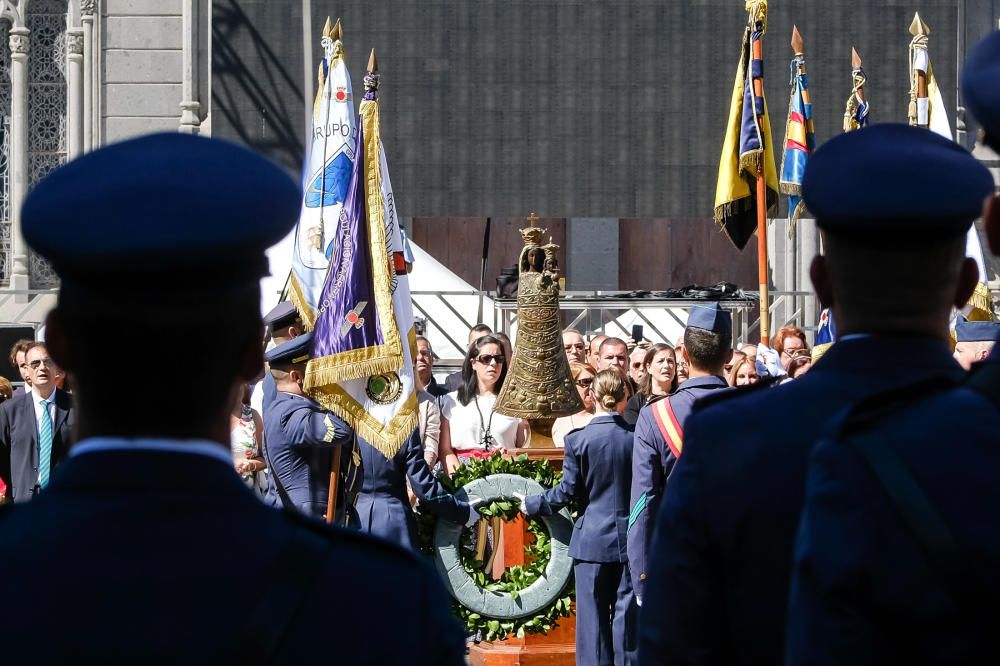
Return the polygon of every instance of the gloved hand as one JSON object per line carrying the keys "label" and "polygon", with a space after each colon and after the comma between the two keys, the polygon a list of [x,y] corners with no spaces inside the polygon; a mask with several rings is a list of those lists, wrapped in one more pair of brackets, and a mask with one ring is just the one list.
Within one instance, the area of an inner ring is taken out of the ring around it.
{"label": "gloved hand", "polygon": [[642,601],[641,597],[637,596],[635,598],[637,606],[640,607],[642,606]]}
{"label": "gloved hand", "polygon": [[526,496],[517,492],[512,493],[514,497],[518,502],[518,507],[520,512],[525,515],[528,515],[525,505],[524,501]]}
{"label": "gloved hand", "polygon": [[478,512],[477,508],[482,505],[485,501],[484,499],[476,499],[468,502],[468,518],[465,524],[466,528],[472,527],[482,517]]}
{"label": "gloved hand", "polygon": [[762,377],[773,377],[778,378],[788,376],[781,363],[779,353],[761,342],[757,347],[756,366],[758,374]]}

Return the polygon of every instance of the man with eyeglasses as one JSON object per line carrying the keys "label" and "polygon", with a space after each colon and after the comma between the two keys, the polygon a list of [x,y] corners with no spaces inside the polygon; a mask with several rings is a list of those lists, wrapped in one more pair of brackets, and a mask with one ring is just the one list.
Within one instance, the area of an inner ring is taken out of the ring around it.
{"label": "man with eyeglasses", "polygon": [[74,418],[70,396],[56,387],[56,382],[62,373],[53,362],[44,343],[33,343],[25,353],[26,371],[30,379],[30,389],[6,402],[0,408],[0,457],[7,462],[3,464],[10,497],[15,502],[25,502],[47,487],[52,471],[66,456],[73,441],[73,424]]}
{"label": "man with eyeglasses", "polygon": [[569,361],[582,363],[586,362],[587,352],[587,348],[582,335],[578,330],[571,328],[563,330],[562,337],[565,352]]}

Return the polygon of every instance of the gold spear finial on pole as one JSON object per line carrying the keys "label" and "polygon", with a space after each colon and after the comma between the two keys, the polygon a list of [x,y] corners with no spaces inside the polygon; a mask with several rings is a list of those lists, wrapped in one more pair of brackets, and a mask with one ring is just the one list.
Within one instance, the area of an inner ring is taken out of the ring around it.
{"label": "gold spear finial on pole", "polygon": [[921,18],[918,12],[916,12],[909,28],[910,34],[915,36],[920,35],[929,35],[931,32],[929,27]]}
{"label": "gold spear finial on pole", "polygon": [[793,23],[793,28],[791,40],[791,46],[795,55],[801,57],[804,53],[804,41],[796,26]]}

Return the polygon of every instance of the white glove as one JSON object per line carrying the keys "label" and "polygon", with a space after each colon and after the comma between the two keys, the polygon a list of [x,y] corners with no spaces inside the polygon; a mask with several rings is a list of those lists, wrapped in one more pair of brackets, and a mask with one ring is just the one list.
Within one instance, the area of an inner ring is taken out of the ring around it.
{"label": "white glove", "polygon": [[477,512],[477,507],[483,504],[485,500],[481,499],[477,499],[469,502],[469,513],[468,518],[465,524],[466,528],[472,527],[482,516]]}
{"label": "white glove", "polygon": [[641,597],[637,596],[635,598],[637,606],[640,607],[642,607],[642,602]]}
{"label": "white glove", "polygon": [[782,366],[778,352],[761,343],[757,345],[756,368],[759,375],[764,376],[777,378],[787,376],[787,373]]}
{"label": "white glove", "polygon": [[517,492],[512,493],[514,497],[518,502],[518,506],[519,510],[522,514],[527,515],[527,512],[524,501],[526,496]]}

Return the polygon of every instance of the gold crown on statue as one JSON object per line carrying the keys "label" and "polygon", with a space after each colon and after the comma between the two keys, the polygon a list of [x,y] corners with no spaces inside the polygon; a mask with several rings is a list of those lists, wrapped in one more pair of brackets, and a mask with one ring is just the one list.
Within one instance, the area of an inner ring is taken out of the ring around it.
{"label": "gold crown on statue", "polygon": [[538,227],[528,227],[528,228],[519,229],[526,246],[540,246],[543,240],[546,230]]}

